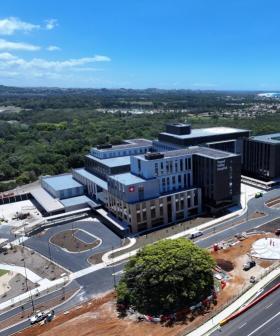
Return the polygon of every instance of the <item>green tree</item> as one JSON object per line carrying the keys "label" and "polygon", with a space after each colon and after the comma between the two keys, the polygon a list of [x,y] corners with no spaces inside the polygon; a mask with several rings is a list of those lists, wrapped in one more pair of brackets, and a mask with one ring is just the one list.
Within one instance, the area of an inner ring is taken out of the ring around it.
{"label": "green tree", "polygon": [[118,303],[122,304],[135,306],[140,313],[156,315],[173,312],[180,308],[189,306],[200,301],[210,294],[214,286],[213,273],[214,261],[207,250],[201,248],[184,238],[180,238],[175,240],[163,240],[151,245],[148,245],[141,250],[133,257],[129,261],[125,268],[125,272],[117,288],[117,293]]}

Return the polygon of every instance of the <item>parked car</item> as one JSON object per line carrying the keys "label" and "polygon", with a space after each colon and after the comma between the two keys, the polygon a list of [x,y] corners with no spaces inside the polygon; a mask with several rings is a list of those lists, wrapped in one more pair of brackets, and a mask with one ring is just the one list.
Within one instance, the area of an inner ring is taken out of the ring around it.
{"label": "parked car", "polygon": [[255,266],[256,266],[256,262],[253,260],[251,260],[249,261],[243,265],[243,269],[244,271],[248,271],[249,270]]}
{"label": "parked car", "polygon": [[200,231],[196,230],[198,231],[193,231],[190,235],[190,239],[194,239],[198,237],[203,235],[203,233],[204,232]]}
{"label": "parked car", "polygon": [[262,192],[258,192],[256,193],[255,194],[255,198],[259,198],[263,196],[263,193]]}
{"label": "parked car", "polygon": [[255,283],[256,281],[256,277],[255,276],[251,276],[250,279],[250,283]]}
{"label": "parked car", "polygon": [[280,235],[280,229],[276,229],[275,231],[275,235],[278,236]]}

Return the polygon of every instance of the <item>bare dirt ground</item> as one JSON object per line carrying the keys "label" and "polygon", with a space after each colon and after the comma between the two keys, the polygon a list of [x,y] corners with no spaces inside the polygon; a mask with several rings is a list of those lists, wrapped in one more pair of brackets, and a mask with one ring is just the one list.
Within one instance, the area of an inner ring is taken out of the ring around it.
{"label": "bare dirt ground", "polygon": [[9,250],[7,254],[0,253],[0,263],[11,264],[18,266],[24,267],[24,262],[26,267],[41,277],[46,279],[53,280],[61,276],[61,274],[67,272],[62,268],[51,262],[47,259],[40,255],[40,254],[22,246],[15,246],[13,249]]}
{"label": "bare dirt ground", "polygon": [[115,298],[113,294],[108,294],[102,298],[92,301],[88,304],[84,305],[80,308],[72,311],[69,314],[56,317],[51,324],[40,326],[35,326],[27,330],[17,334],[21,336],[33,336],[37,335],[48,336],[86,336],[90,335],[99,336],[132,336],[172,336],[179,335],[187,326],[183,324],[176,324],[171,327],[166,327],[161,325],[148,322],[142,322],[138,323],[127,318],[123,319],[118,318],[115,308]]}
{"label": "bare dirt ground", "polygon": [[[218,265],[223,269],[227,271],[223,266],[229,267],[228,274],[230,278],[223,292],[232,291],[232,296],[249,284],[249,280],[251,276],[258,276],[263,272],[265,268],[269,267],[274,262],[269,262],[262,260],[258,259],[254,259],[256,262],[256,266],[252,268],[248,271],[243,271],[243,265],[250,259],[249,255],[251,248],[252,244],[257,240],[262,238],[272,236],[269,234],[258,234],[249,237],[239,242],[235,245],[231,247],[217,251],[218,252],[211,251],[211,255],[216,259]],[[230,270],[230,266],[233,266],[232,270]]]}
{"label": "bare dirt ground", "polygon": [[100,240],[98,239],[91,243],[86,243],[77,238],[75,235],[79,230],[77,229],[72,229],[74,230],[70,230],[62,231],[52,236],[50,240],[52,244],[54,244],[71,252],[81,252],[86,251],[90,249],[92,249],[100,244]]}

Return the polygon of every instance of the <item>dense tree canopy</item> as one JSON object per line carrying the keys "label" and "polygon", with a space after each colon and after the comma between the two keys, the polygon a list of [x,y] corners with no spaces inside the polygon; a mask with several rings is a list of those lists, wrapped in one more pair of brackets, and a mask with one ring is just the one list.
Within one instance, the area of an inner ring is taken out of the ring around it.
{"label": "dense tree canopy", "polygon": [[[194,92],[186,90],[158,90],[154,89],[144,90],[95,90],[71,89],[67,90],[42,88],[22,88],[4,87],[0,85],[0,191],[7,190],[14,187],[18,184],[27,183],[37,179],[41,175],[62,173],[84,165],[84,156],[93,145],[109,142],[115,145],[124,139],[142,137],[153,139],[164,129],[164,123],[172,121],[188,121],[195,127],[229,126],[252,129],[256,133],[266,133],[279,131],[280,119],[280,111],[276,110],[276,114],[258,116],[254,119],[243,119],[236,116],[232,118],[223,116],[223,111],[229,112],[237,107],[242,110],[251,106],[255,99],[253,93],[231,93],[233,101],[228,99],[228,93],[218,92]],[[132,108],[140,109],[145,111],[161,112],[150,114],[130,114]],[[215,114],[209,117],[201,117],[199,113],[208,111]],[[2,110],[2,105],[16,107],[6,110]],[[107,112],[114,108],[114,113]]]}
{"label": "dense tree canopy", "polygon": [[163,240],[151,245],[148,245],[138,252],[136,256],[132,257],[125,268],[125,272],[117,288],[118,303],[135,306],[138,311],[142,313],[156,315],[167,313],[171,313],[181,308],[186,307],[198,302],[202,299],[211,294],[214,283],[212,270],[215,265],[214,261],[207,250],[201,248],[184,238],[173,240]]}

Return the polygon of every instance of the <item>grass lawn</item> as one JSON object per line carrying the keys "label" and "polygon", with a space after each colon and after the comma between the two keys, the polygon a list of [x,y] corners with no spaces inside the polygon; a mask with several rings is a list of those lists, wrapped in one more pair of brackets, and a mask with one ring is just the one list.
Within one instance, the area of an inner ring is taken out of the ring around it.
{"label": "grass lawn", "polygon": [[9,272],[8,270],[4,270],[0,269],[0,277]]}

